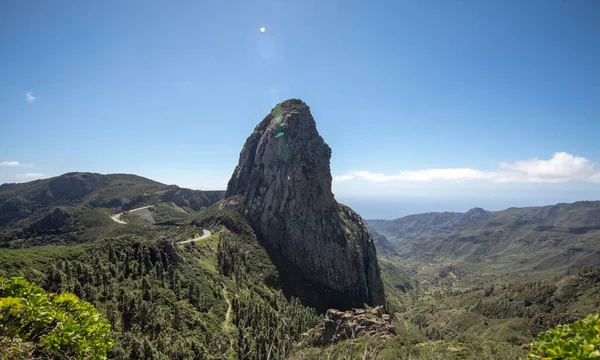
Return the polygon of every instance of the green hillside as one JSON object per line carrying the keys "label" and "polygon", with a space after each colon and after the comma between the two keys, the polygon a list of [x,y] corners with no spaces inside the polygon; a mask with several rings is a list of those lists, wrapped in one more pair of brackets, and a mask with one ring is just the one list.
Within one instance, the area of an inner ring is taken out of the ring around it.
{"label": "green hillside", "polygon": [[[246,359],[285,358],[302,332],[315,325],[318,318],[313,309],[303,307],[296,299],[286,300],[279,288],[277,271],[241,215],[232,209],[219,210],[219,203],[198,213],[192,221],[184,221],[175,226],[155,226],[144,222],[128,224],[129,234],[115,235],[117,224],[112,225],[97,240],[87,243],[62,246],[52,245],[31,247],[23,249],[0,249],[0,277],[22,276],[52,292],[70,291],[82,299],[95,305],[110,323],[115,344],[108,357],[119,359],[212,359],[237,358],[242,353]],[[208,238],[184,245],[177,245],[178,241],[187,239],[209,227],[213,233]]]}
{"label": "green hillside", "polygon": [[69,173],[57,177],[20,184],[4,184],[0,186],[0,247],[8,247],[15,248],[34,245],[79,243],[92,241],[100,237],[110,237],[130,233],[139,234],[134,225],[144,226],[138,219],[129,218],[134,228],[130,227],[126,230],[119,224],[110,219],[109,215],[151,205],[151,215],[132,212],[131,215],[147,215],[142,218],[151,223],[174,222],[189,218],[198,211],[215,203],[224,197],[224,191],[204,191],[185,189],[172,185],[166,185],[135,175],[121,174]]}

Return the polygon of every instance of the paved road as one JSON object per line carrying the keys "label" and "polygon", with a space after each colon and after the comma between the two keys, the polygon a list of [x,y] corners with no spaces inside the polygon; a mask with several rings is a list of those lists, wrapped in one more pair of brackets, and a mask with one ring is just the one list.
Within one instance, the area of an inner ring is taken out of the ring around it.
{"label": "paved road", "polygon": [[180,242],[178,243],[181,244],[185,244],[197,241],[203,239],[204,239],[211,235],[211,233],[209,230],[203,229],[203,235],[199,237],[193,239]]}
{"label": "paved road", "polygon": [[150,206],[146,206],[138,208],[123,212],[111,215],[110,216],[111,219],[116,222],[122,224],[127,224],[127,222],[120,220],[120,216],[124,213],[131,212],[133,212],[150,208],[153,205],[148,205]]}
{"label": "paved road", "polygon": [[[142,207],[123,212],[116,214],[110,215],[110,218],[114,221],[121,224],[126,224],[128,223],[120,219],[120,216],[124,213],[129,212],[129,213],[150,208],[153,205],[149,205],[149,206]],[[184,241],[177,243],[180,244],[185,244],[197,241],[203,239],[204,239],[211,235],[211,231],[203,229],[203,235],[199,237]]]}

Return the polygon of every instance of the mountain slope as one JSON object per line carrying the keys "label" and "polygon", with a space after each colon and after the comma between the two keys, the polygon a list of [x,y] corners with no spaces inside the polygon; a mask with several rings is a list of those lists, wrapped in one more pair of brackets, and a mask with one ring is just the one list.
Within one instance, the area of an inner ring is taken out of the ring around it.
{"label": "mountain slope", "polygon": [[56,177],[24,183],[0,185],[0,246],[23,245],[32,245],[59,242],[85,242],[97,237],[97,233],[111,228],[113,224],[108,216],[112,213],[143,206],[165,204],[171,206],[157,206],[153,209],[159,219],[168,220],[173,217],[180,219],[204,207],[208,207],[224,197],[224,191],[205,191],[182,189],[173,185],[167,185],[135,175],[123,174],[68,173]]}
{"label": "mountain slope", "polygon": [[439,263],[446,262],[481,269],[488,272],[517,273],[530,273],[534,270],[538,276],[559,275],[574,266],[593,265],[600,265],[600,202],[585,201],[568,204],[559,204],[550,206],[523,208],[513,208],[494,212],[476,208],[464,213],[432,213],[412,215],[394,220],[368,220],[369,225],[388,239],[399,254],[399,258]]}

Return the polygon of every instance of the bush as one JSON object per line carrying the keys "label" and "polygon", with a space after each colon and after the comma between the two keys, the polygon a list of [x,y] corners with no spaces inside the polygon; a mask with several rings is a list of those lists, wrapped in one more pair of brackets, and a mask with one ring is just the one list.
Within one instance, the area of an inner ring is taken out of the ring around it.
{"label": "bush", "polygon": [[47,293],[41,288],[28,282],[24,278],[0,279],[0,354],[4,359],[31,358],[105,359],[109,350],[113,345],[113,340],[110,334],[110,325],[97,311],[90,303],[80,300],[74,295],[70,293],[57,294]]}
{"label": "bush", "polygon": [[593,314],[584,319],[568,325],[561,325],[542,334],[533,341],[530,352],[526,358],[530,360],[537,359],[600,359],[600,314]]}

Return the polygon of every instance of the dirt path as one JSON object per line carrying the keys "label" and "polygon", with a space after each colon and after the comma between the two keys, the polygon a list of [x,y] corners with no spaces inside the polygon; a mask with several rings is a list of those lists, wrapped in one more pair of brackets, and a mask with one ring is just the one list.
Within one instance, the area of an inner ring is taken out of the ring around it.
{"label": "dirt path", "polygon": [[228,297],[227,291],[225,287],[223,287],[223,294],[224,298],[228,305],[228,307],[222,327],[223,331],[227,332],[229,328],[232,306],[230,299]]}
{"label": "dirt path", "polygon": [[184,241],[177,243],[180,244],[185,244],[197,241],[203,239],[204,239],[211,235],[211,233],[209,230],[203,229],[203,235],[199,237]]}
{"label": "dirt path", "polygon": [[110,215],[110,218],[114,221],[121,224],[126,224],[128,223],[120,219],[120,216],[125,213],[129,213],[147,209],[153,206],[151,205],[147,206],[146,206],[130,210],[122,212],[116,214]]}

